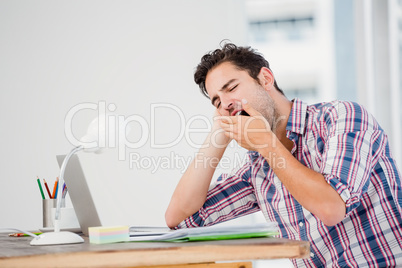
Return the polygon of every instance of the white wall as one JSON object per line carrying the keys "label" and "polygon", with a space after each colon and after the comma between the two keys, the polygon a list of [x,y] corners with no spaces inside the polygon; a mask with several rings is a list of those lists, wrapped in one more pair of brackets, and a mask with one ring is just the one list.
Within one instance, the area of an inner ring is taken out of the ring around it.
{"label": "white wall", "polygon": [[[194,0],[100,1],[17,1],[7,0],[0,2],[0,147],[2,151],[0,162],[0,228],[9,227],[34,229],[42,226],[41,213],[41,198],[36,181],[36,175],[53,183],[59,171],[55,158],[55,154],[66,154],[73,146],[65,136],[64,121],[69,109],[81,103],[97,103],[116,104],[116,113],[127,116],[138,115],[150,123],[151,103],[167,103],[179,107],[187,120],[196,115],[212,115],[213,110],[208,100],[202,97],[193,81],[193,71],[203,53],[217,47],[222,39],[229,39],[239,44],[245,44],[245,22],[243,0],[211,0],[198,1]],[[150,203],[156,210],[151,212],[149,206],[144,207],[142,214],[152,213],[159,216],[151,219],[153,224],[163,224],[163,212],[181,173],[180,168],[168,167],[153,173],[151,169],[136,169],[129,171],[137,175],[126,179],[139,185],[144,181],[148,188],[136,190],[135,197],[139,205]],[[177,111],[165,108],[158,110],[155,127],[157,143],[166,143],[175,139],[181,126]],[[153,149],[148,138],[147,144],[136,150],[129,149],[127,153],[136,152],[144,156],[169,156],[171,152],[189,158],[196,150],[184,138],[176,145],[163,149]],[[85,132],[87,125],[98,111],[87,109],[76,114],[72,122],[72,132],[77,137],[81,137]],[[134,141],[143,135],[138,124],[134,124]],[[201,141],[203,134],[193,134],[196,141]]]}

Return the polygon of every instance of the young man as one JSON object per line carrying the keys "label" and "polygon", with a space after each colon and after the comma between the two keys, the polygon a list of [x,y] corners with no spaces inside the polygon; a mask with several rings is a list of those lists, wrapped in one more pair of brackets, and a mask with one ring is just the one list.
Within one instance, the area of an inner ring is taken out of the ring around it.
{"label": "young man", "polygon": [[[194,76],[203,93],[210,98],[216,109],[216,119],[212,130],[196,157],[179,182],[166,212],[166,221],[169,227],[181,228],[211,225],[260,210],[268,221],[278,221],[281,237],[299,240],[308,240],[311,244],[311,258],[292,262],[297,266],[320,267],[389,267],[402,266],[402,195],[400,175],[390,152],[387,136],[373,117],[361,106],[355,103],[338,101],[308,105],[297,99],[289,101],[278,87],[268,63],[261,55],[250,48],[226,44],[222,48],[205,55],[198,66]],[[222,174],[216,185],[210,187],[211,178],[228,144],[233,139],[248,150],[249,160],[234,174]],[[242,110],[250,115],[236,115]]]}

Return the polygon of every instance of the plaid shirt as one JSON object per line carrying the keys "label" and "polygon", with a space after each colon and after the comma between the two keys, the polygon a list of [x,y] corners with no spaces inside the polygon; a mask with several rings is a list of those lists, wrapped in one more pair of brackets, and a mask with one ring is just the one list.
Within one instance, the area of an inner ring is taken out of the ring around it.
{"label": "plaid shirt", "polygon": [[295,266],[318,267],[389,267],[402,266],[402,198],[401,179],[394,160],[390,152],[387,136],[372,116],[362,107],[356,103],[336,101],[308,106],[296,98],[287,124],[287,136],[294,144],[291,153],[304,165],[324,175],[325,180],[337,191],[346,204],[346,217],[335,226],[326,226],[314,215],[300,205],[283,185],[260,154],[252,151],[248,152],[248,161],[233,174],[222,174],[216,185],[211,185],[204,206],[196,213],[179,224],[179,228],[211,225],[261,210],[267,221],[275,221],[279,224],[281,237],[297,240],[305,240],[310,242],[311,246],[310,258],[292,260]]}

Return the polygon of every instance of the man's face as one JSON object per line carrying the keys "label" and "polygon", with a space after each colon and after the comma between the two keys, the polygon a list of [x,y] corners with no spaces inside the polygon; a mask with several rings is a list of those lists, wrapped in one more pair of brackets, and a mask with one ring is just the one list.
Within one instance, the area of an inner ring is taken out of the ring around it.
{"label": "man's face", "polygon": [[236,68],[236,66],[229,62],[223,62],[209,71],[206,77],[205,86],[212,103],[221,115],[228,116],[232,116],[242,109],[241,103],[242,99],[246,99],[252,107],[262,114],[266,118],[273,128],[275,128],[274,124],[276,116],[276,110],[275,103],[269,95],[267,91],[249,75],[247,71]]}

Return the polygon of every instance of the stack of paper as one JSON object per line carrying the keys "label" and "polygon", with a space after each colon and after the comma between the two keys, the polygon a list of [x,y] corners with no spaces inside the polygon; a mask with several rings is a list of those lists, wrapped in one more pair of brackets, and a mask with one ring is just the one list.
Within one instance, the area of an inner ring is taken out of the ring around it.
{"label": "stack of paper", "polygon": [[270,222],[268,223],[261,223],[250,225],[222,226],[217,225],[213,226],[181,229],[161,234],[149,233],[149,235],[145,232],[130,232],[130,241],[160,241],[173,242],[196,241],[212,240],[235,239],[245,238],[264,237],[271,237],[279,235],[279,229],[276,222]]}
{"label": "stack of paper", "polygon": [[90,243],[100,244],[109,243],[122,242],[129,241],[129,227],[127,226],[114,226],[112,227],[90,227],[88,228],[89,236]]}

